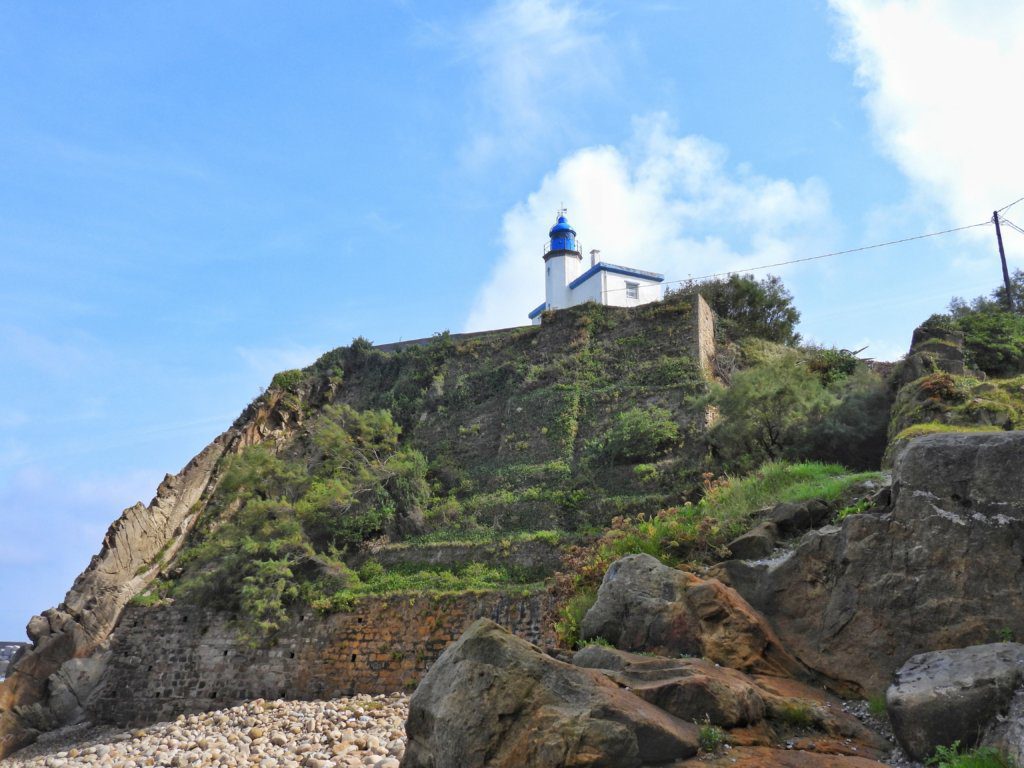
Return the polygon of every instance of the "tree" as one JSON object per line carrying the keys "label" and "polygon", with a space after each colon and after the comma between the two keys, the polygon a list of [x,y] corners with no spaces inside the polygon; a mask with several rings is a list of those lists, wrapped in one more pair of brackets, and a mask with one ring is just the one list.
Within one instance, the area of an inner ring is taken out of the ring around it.
{"label": "tree", "polygon": [[1021,312],[1021,301],[1024,296],[1024,271],[1016,269],[1011,280],[1011,291],[1014,295],[1017,311],[1012,312],[1006,309],[1005,288],[1001,286],[992,291],[988,297],[980,296],[968,302],[958,296],[951,301],[949,315],[930,318],[929,322],[941,322],[964,333],[964,348],[970,362],[988,375],[999,377],[1008,377],[1024,372],[1024,316]]}
{"label": "tree", "polygon": [[766,461],[794,457],[811,423],[820,419],[838,401],[822,385],[817,375],[800,362],[796,353],[781,356],[735,374],[729,388],[719,388],[711,397],[719,412],[719,418],[710,434],[711,446],[726,462],[730,470],[750,470]]}
{"label": "tree", "polygon": [[718,279],[705,282],[686,284],[677,292],[703,296],[718,317],[719,328],[729,338],[734,340],[749,336],[755,336],[779,343],[790,345],[798,344],[800,337],[794,330],[801,313],[793,306],[792,296],[778,277],[770,275],[759,281],[751,275],[734,274],[726,279]]}

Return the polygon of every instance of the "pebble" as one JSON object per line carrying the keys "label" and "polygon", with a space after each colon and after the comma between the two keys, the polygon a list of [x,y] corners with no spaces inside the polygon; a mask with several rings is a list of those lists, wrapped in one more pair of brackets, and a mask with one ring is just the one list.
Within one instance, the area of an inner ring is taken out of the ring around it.
{"label": "pebble", "polygon": [[404,724],[408,711],[408,696],[396,693],[388,695],[363,695],[323,701],[266,701],[259,699],[224,710],[190,715],[180,715],[173,721],[127,731],[111,727],[78,725],[44,734],[37,742],[0,761],[0,768],[60,768],[87,765],[99,768],[165,766],[176,768],[257,768],[398,768],[405,750]]}

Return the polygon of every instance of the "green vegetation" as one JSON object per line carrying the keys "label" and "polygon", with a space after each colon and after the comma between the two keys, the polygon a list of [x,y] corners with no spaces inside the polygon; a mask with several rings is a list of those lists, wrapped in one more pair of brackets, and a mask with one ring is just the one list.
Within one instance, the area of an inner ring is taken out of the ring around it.
{"label": "green vegetation", "polygon": [[862,499],[852,504],[847,506],[837,512],[835,518],[837,522],[840,522],[850,515],[860,514],[872,508],[872,502],[868,499]]}
{"label": "green vegetation", "polygon": [[352,577],[341,558],[346,549],[360,545],[366,537],[383,531],[399,519],[414,517],[428,495],[425,458],[416,450],[399,446],[400,430],[386,411],[359,412],[349,406],[327,406],[300,439],[309,455],[273,454],[265,445],[251,446],[230,460],[201,524],[176,562],[183,572],[168,588],[171,595],[238,610],[252,636],[270,636],[287,618],[288,607],[300,599],[351,587]]}
{"label": "green vegetation", "polygon": [[562,608],[558,619],[555,624],[555,633],[559,641],[564,647],[573,648],[581,647],[581,641],[580,632],[582,620],[586,613],[596,602],[597,594],[596,585],[584,589],[569,598]]}
{"label": "green vegetation", "polygon": [[776,707],[773,711],[775,717],[791,727],[800,728],[805,728],[810,727],[815,723],[815,719],[813,711],[807,703],[800,701],[786,701]]}
{"label": "green vegetation", "polygon": [[275,374],[272,379],[270,387],[276,389],[287,390],[291,390],[303,383],[307,377],[307,373],[300,369],[292,369]]}
{"label": "green vegetation", "polygon": [[680,434],[679,426],[668,409],[657,407],[644,408],[634,407],[616,415],[605,437],[595,442],[591,449],[595,454],[610,462],[633,463],[652,460],[668,452],[678,443]]}
{"label": "green vegetation", "polygon": [[683,285],[676,293],[690,298],[697,293],[703,296],[717,316],[717,327],[724,337],[735,340],[751,336],[782,344],[797,344],[800,338],[795,331],[800,315],[792,303],[792,296],[778,277],[770,275],[760,281],[751,276],[734,274],[727,278]]}
{"label": "green vegetation", "polygon": [[930,434],[941,433],[974,432],[981,432],[1004,431],[1000,428],[995,426],[976,426],[944,424],[939,422],[929,422],[913,425],[902,430],[893,438],[893,442]]}
{"label": "green vegetation", "polygon": [[699,732],[699,748],[701,752],[708,754],[713,754],[719,751],[723,747],[726,742],[726,736],[724,731],[720,728],[710,723],[710,719],[707,717],[705,722],[701,724]]}
{"label": "green vegetation", "polygon": [[870,713],[876,717],[881,717],[887,715],[887,707],[885,693],[879,693],[871,696],[868,700],[868,708]]}
{"label": "green vegetation", "polygon": [[983,381],[971,376],[957,376],[941,371],[925,376],[904,386],[898,394],[892,410],[889,432],[894,440],[942,431],[985,431],[995,429],[1014,429],[1024,426],[1024,376]]}
{"label": "green vegetation", "polygon": [[[449,333],[385,352],[363,338],[325,354],[310,368],[278,373],[258,409],[274,438],[224,460],[215,492],[203,502],[197,527],[145,599],[171,598],[214,605],[233,612],[254,642],[273,635],[301,605],[340,611],[364,596],[398,593],[536,589],[539,574],[488,565],[384,568],[373,559],[376,551],[461,544],[485,545],[498,554],[521,542],[544,541],[567,550],[568,599],[557,629],[565,644],[577,645],[581,621],[607,564],[624,553],[649,552],[669,563],[711,562],[725,543],[751,523],[756,510],[780,501],[839,497],[861,477],[835,465],[876,468],[884,439],[889,399],[881,380],[848,350],[795,347],[797,313],[781,281],[745,276],[699,286],[720,318],[723,376],[733,386],[712,392],[691,356],[695,287],[690,285],[661,302],[629,310],[588,304],[548,315],[543,329],[523,328],[456,341]],[[709,437],[704,426],[710,405],[721,415]]]}
{"label": "green vegetation", "polygon": [[962,750],[959,741],[955,741],[950,747],[937,747],[934,756],[927,760],[925,764],[937,768],[1016,768],[1015,762],[1001,755],[996,749],[984,747]]}
{"label": "green vegetation", "polygon": [[[612,528],[591,545],[576,551],[568,564],[576,589],[596,586],[610,563],[628,554],[643,553],[649,554],[668,564],[710,562],[716,559],[726,543],[748,529],[755,520],[755,512],[778,502],[795,502],[817,499],[832,502],[842,498],[854,484],[870,479],[879,479],[879,473],[850,473],[841,466],[816,463],[787,464],[783,461],[764,464],[757,472],[743,478],[714,480],[707,477],[706,493],[699,503],[664,509],[655,514],[613,519]],[[563,615],[567,630],[559,634],[568,639],[573,638],[574,618],[585,599]]]}
{"label": "green vegetation", "polygon": [[708,402],[717,408],[720,416],[708,438],[718,459],[733,471],[751,469],[764,461],[783,459],[831,461],[862,469],[877,467],[885,448],[889,397],[884,381],[846,350],[780,348],[768,345],[745,343],[739,353],[749,364],[731,375],[730,386],[714,388]]}
{"label": "green vegetation", "polygon": [[515,583],[519,590],[530,592],[540,588],[539,584],[517,583],[506,569],[489,567],[481,563],[473,563],[457,569],[439,568],[427,568],[415,570],[385,570],[376,563],[369,563],[371,567],[362,569],[356,574],[349,574],[346,586],[331,593],[313,596],[309,603],[316,609],[327,612],[348,610],[358,598],[399,593],[433,594],[437,595],[475,591],[489,591],[507,588]]}
{"label": "green vegetation", "polygon": [[1017,268],[1011,278],[1011,290],[1014,296],[1015,310],[1010,312],[1006,303],[1005,288],[1001,286],[986,296],[977,297],[969,302],[961,298],[953,298],[947,314],[934,315],[923,325],[941,338],[944,332],[954,331],[963,334],[965,356],[968,363],[991,377],[1009,377],[1024,373],[1024,272]]}

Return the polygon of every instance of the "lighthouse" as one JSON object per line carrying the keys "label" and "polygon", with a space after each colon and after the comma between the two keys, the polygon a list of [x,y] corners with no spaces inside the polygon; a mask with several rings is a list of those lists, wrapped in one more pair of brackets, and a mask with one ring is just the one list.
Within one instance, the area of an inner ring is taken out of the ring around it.
{"label": "lighthouse", "polygon": [[558,212],[555,224],[550,228],[543,252],[545,275],[545,301],[527,315],[534,324],[540,324],[543,311],[562,309],[590,301],[610,306],[634,306],[661,300],[664,275],[601,261],[599,251],[591,250],[589,264],[584,268],[582,250],[575,230],[568,222],[564,207]]}
{"label": "lighthouse", "polygon": [[545,291],[546,303],[551,307],[566,307],[572,305],[569,284],[579,276],[582,270],[582,256],[577,241],[576,232],[568,222],[563,208],[558,215],[556,223],[549,231],[549,241],[545,247],[543,257],[545,265]]}

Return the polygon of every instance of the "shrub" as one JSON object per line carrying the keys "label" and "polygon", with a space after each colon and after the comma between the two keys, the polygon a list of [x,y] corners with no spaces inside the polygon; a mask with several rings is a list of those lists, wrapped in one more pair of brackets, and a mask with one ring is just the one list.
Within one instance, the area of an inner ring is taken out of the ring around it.
{"label": "shrub", "polygon": [[700,726],[699,735],[699,747],[701,752],[712,754],[718,751],[726,743],[726,737],[724,731],[720,728],[712,724],[707,720]]}
{"label": "shrub", "polygon": [[811,348],[808,368],[818,376],[822,384],[827,387],[854,374],[860,362],[854,353],[844,349],[828,348]]}
{"label": "shrub", "polygon": [[292,390],[303,382],[306,377],[306,373],[300,369],[292,369],[275,374],[269,387],[284,390]]}
{"label": "shrub", "polygon": [[763,462],[795,457],[810,423],[836,405],[837,400],[823,388],[816,376],[804,366],[799,365],[795,355],[785,355],[734,374],[730,388],[716,388],[711,397],[712,403],[718,408],[720,417],[710,432],[710,442],[717,454],[731,467],[738,470],[749,470]]}
{"label": "shrub", "polygon": [[717,315],[719,329],[727,337],[734,340],[747,336],[754,336],[784,344],[797,344],[800,336],[794,331],[801,315],[792,303],[792,296],[778,277],[770,275],[759,281],[751,275],[735,274],[726,279],[719,279],[698,283],[684,284],[676,293],[687,295],[701,294]]}
{"label": "shrub", "polygon": [[826,410],[817,420],[808,423],[797,453],[794,457],[839,464],[858,470],[878,469],[886,448],[891,396],[890,390],[880,376],[861,365],[854,373],[836,381],[830,388],[830,392],[837,399],[834,405]]}
{"label": "shrub", "polygon": [[556,636],[562,646],[572,649],[580,647],[581,639],[581,626],[583,618],[596,601],[597,597],[597,587],[586,589],[571,597],[561,609],[559,613],[559,617],[554,626]]}
{"label": "shrub", "polygon": [[945,747],[941,746],[937,747],[934,755],[925,762],[926,766],[935,766],[935,768],[1016,768],[1014,761],[1000,754],[997,750],[986,747],[978,747],[961,752],[960,741],[955,741],[951,746]]}
{"label": "shrub", "polygon": [[667,409],[659,407],[640,408],[635,407],[621,413],[617,414],[607,435],[595,446],[596,452],[608,461],[626,463],[648,461],[666,453],[678,443],[680,434],[679,427],[672,415]]}

